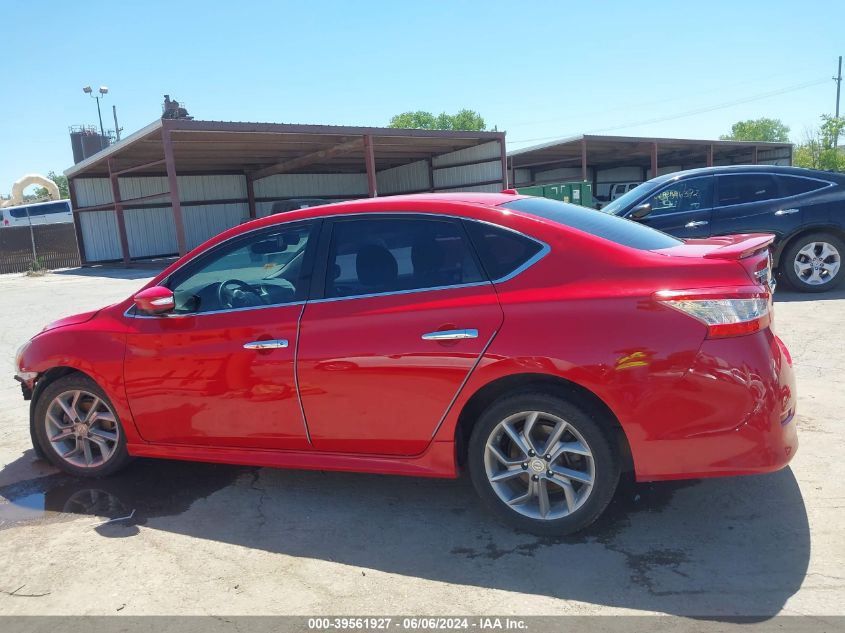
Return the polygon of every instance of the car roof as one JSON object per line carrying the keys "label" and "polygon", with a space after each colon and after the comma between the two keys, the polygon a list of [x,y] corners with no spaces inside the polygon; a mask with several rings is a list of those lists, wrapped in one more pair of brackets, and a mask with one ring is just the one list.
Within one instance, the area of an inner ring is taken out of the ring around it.
{"label": "car roof", "polygon": [[699,176],[752,173],[770,173],[782,175],[789,175],[828,180],[842,182],[842,175],[831,172],[790,166],[758,164],[756,165],[734,165],[705,167],[673,172],[659,176],[649,181],[657,184],[673,180]]}

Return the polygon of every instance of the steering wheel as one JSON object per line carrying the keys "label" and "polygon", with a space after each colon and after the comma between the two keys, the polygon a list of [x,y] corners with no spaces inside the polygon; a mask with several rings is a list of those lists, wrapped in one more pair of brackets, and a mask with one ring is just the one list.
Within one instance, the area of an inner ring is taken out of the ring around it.
{"label": "steering wheel", "polygon": [[[218,290],[218,301],[220,305],[228,308],[245,307],[251,305],[257,305],[261,303],[260,296],[257,291],[244,281],[237,279],[230,279],[220,283]],[[228,287],[233,285],[233,289]]]}

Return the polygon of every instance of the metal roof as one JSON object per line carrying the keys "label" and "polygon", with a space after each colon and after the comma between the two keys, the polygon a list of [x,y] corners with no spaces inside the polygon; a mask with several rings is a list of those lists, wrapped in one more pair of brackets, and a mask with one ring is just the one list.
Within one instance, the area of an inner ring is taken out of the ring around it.
{"label": "metal roof", "polygon": [[[163,133],[169,132],[173,147],[176,166],[179,174],[202,173],[258,173],[272,166],[285,165],[284,173],[359,173],[365,171],[365,151],[362,140],[364,136],[371,136],[377,171],[495,140],[504,140],[504,132],[451,131],[321,125],[160,119],[64,171],[67,177],[108,176],[108,159],[113,159],[117,171],[157,162],[163,155]],[[133,171],[137,175],[161,175],[166,173],[162,164],[153,164]]]}
{"label": "metal roof", "polygon": [[549,164],[564,164],[581,165],[582,143],[587,143],[588,164],[604,166],[649,164],[652,148],[655,144],[659,147],[661,164],[687,163],[700,159],[712,146],[715,160],[731,161],[747,161],[749,151],[755,148],[760,152],[783,150],[788,151],[793,147],[791,143],[650,137],[607,136],[583,134],[507,152],[513,168]]}

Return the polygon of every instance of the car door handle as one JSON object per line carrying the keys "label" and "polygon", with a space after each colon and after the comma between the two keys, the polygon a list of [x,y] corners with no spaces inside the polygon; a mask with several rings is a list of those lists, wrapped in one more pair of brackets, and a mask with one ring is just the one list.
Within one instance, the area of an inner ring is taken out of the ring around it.
{"label": "car door handle", "polygon": [[243,349],[258,350],[275,349],[288,347],[288,341],[283,339],[276,340],[264,340],[249,342],[243,345]]}
{"label": "car door handle", "polygon": [[686,229],[687,228],[693,228],[707,225],[710,223],[709,222],[705,220],[701,220],[699,221],[692,221],[685,224]]}
{"label": "car door handle", "polygon": [[455,330],[443,330],[426,333],[421,336],[422,340],[431,341],[456,340],[465,339],[473,339],[478,337],[478,329],[457,329]]}
{"label": "car door handle", "polygon": [[799,209],[795,208],[791,208],[789,209],[783,209],[776,211],[774,215],[779,216],[783,216],[792,214],[800,212],[799,211]]}

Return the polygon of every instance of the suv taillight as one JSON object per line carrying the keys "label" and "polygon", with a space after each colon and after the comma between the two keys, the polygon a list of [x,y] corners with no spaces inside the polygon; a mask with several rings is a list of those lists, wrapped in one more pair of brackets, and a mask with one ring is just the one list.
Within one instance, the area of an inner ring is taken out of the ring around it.
{"label": "suv taillight", "polygon": [[661,291],[655,294],[655,299],[665,305],[696,319],[706,325],[708,329],[707,338],[723,338],[747,335],[767,328],[771,321],[769,293],[750,289],[746,291],[732,287],[731,289],[713,289],[674,291]]}

